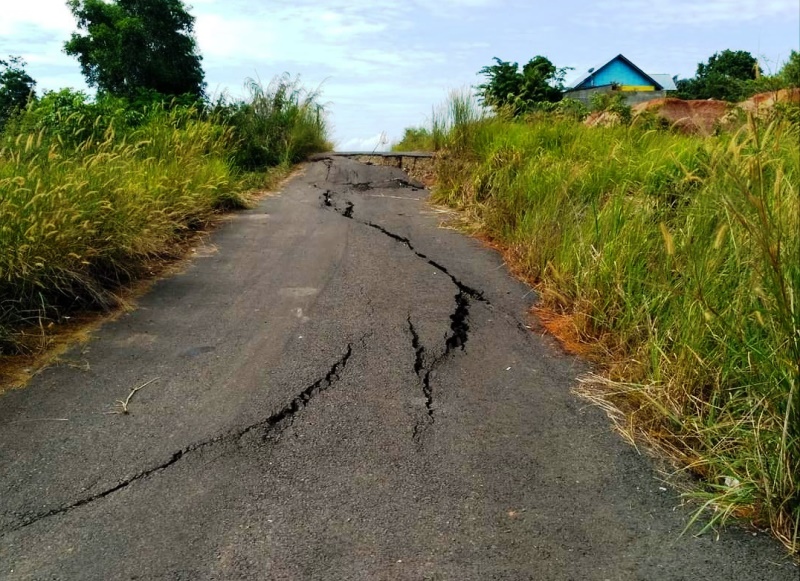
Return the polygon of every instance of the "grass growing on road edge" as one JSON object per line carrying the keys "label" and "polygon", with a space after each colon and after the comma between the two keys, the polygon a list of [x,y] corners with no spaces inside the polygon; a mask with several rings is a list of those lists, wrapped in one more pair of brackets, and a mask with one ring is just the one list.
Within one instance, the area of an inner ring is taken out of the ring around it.
{"label": "grass growing on road edge", "polygon": [[476,122],[484,118],[484,113],[477,100],[469,88],[450,90],[448,98],[443,104],[433,108],[430,120],[430,127],[415,127],[406,129],[403,137],[399,142],[392,144],[392,151],[438,151],[448,147],[457,147],[462,143],[470,143],[470,136],[464,134],[477,126]]}
{"label": "grass growing on road edge", "polygon": [[[179,110],[155,112],[147,122],[131,131],[117,131],[112,122],[98,135],[70,140],[45,128],[6,133],[0,153],[0,310],[0,339],[6,352],[15,346],[13,330],[22,324],[56,320],[74,308],[109,307],[115,303],[114,289],[144,274],[141,270],[149,261],[168,257],[175,241],[189,231],[201,228],[217,210],[244,205],[226,153],[232,138],[231,131],[201,119],[192,111]],[[73,133],[105,122],[100,116],[92,120],[64,120],[58,127],[63,130],[74,123]]]}
{"label": "grass growing on road edge", "polygon": [[711,524],[722,523],[732,515],[746,517],[772,531],[797,556],[800,519],[800,190],[799,126],[780,120],[758,126],[754,120],[735,134],[704,138],[634,127],[589,128],[567,119],[541,115],[523,123],[494,118],[471,120],[465,128],[453,123],[438,157],[434,201],[463,210],[472,228],[505,249],[516,270],[539,288],[544,307],[569,315],[578,338],[594,344],[597,359],[606,363],[604,378],[584,387],[594,398],[614,407],[620,427],[664,450],[705,481],[704,487],[689,494],[711,509]]}
{"label": "grass growing on road edge", "polygon": [[236,100],[230,100],[224,97],[215,105],[215,112],[222,122],[233,127],[238,141],[233,153],[233,159],[237,166],[249,171],[254,171],[266,167],[298,163],[314,153],[332,150],[333,146],[328,139],[327,121],[323,105],[319,103],[320,90],[307,90],[298,79],[285,74],[275,77],[266,87],[259,80],[247,79],[245,86],[247,97]]}
{"label": "grass growing on road edge", "polygon": [[[288,95],[280,81],[247,100],[230,107],[236,114],[270,100],[272,119],[282,116],[279,132],[271,126],[248,127],[226,115],[225,105],[210,113],[201,107],[156,103],[137,109],[113,98],[92,103],[85,95],[67,90],[46,95],[9,124],[0,136],[0,356],[39,348],[39,342],[31,346],[18,332],[25,327],[45,329],[73,312],[89,309],[107,309],[117,302],[118,289],[145,275],[159,263],[177,257],[181,240],[210,223],[216,214],[248,204],[247,189],[264,187],[308,153],[328,147],[322,112],[309,97],[300,108],[314,109],[314,123],[309,126],[309,115],[298,111],[299,85],[291,85],[296,94]],[[278,156],[249,164],[239,163],[239,153],[260,139]]]}

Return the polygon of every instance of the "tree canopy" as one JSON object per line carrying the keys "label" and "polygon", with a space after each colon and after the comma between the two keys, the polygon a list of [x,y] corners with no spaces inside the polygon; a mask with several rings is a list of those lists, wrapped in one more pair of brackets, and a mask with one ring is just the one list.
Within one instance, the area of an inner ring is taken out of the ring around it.
{"label": "tree canopy", "polygon": [[758,62],[748,51],[737,51],[725,50],[711,56],[706,63],[698,63],[695,77],[690,79],[681,79],[677,83],[679,97],[687,99],[717,99],[731,101],[738,101],[747,96],[748,82],[755,80],[758,76]]}
{"label": "tree canopy", "polygon": [[29,100],[35,97],[35,88],[36,82],[25,70],[25,61],[19,57],[9,56],[8,60],[0,59],[0,130],[4,127],[10,117],[19,110],[25,107]]}
{"label": "tree canopy", "polygon": [[496,110],[510,109],[514,115],[532,110],[537,104],[558,102],[562,99],[563,80],[568,68],[556,68],[550,60],[543,56],[536,56],[520,69],[518,63],[504,61],[494,56],[495,64],[482,68],[478,73],[486,78],[486,82],[476,87],[482,103]]}
{"label": "tree canopy", "polygon": [[88,84],[96,87],[102,92],[121,97],[134,97],[143,92],[154,91],[164,95],[191,95],[200,99],[205,93],[204,74],[194,35],[194,19],[181,0],[68,0],[68,4],[77,21],[80,33],[74,33],[65,44],[65,52],[77,58]]}
{"label": "tree canopy", "polygon": [[800,52],[792,50],[789,58],[779,73],[780,78],[787,86],[794,87],[800,87]]}

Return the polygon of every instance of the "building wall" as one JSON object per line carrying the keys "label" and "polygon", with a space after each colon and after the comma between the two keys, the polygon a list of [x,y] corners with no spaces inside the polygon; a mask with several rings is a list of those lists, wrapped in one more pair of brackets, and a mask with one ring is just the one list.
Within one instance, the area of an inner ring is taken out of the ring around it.
{"label": "building wall", "polygon": [[616,59],[611,62],[584,82],[581,86],[583,88],[604,86],[613,84],[638,86],[651,85],[652,87],[652,82],[620,60]]}
{"label": "building wall", "polygon": [[667,91],[616,91],[609,85],[606,86],[570,91],[564,94],[564,97],[580,101],[587,106],[590,106],[591,95],[595,93],[609,93],[614,92],[622,95],[626,104],[632,106],[637,104],[655,99],[667,97]]}

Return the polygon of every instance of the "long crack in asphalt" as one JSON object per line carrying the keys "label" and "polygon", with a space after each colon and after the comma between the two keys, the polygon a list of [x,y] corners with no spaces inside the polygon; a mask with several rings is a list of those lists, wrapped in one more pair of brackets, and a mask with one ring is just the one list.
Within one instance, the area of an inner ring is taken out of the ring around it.
{"label": "long crack in asphalt", "polygon": [[[340,379],[343,371],[353,354],[353,343],[349,343],[345,352],[329,369],[325,375],[298,393],[289,403],[266,419],[247,426],[229,431],[204,441],[192,444],[173,453],[165,462],[140,472],[102,491],[64,506],[30,516],[17,525],[2,532],[1,536],[20,530],[46,518],[60,515],[102,499],[129,486],[134,483],[166,470],[190,454],[224,442],[238,440],[247,434],[256,430],[263,430],[262,441],[274,440],[293,423],[296,416],[318,395],[334,386]],[[368,334],[364,334],[358,342],[363,346]]]}
{"label": "long crack in asphalt", "polygon": [[[409,239],[390,231],[379,224],[354,218],[354,203],[347,199],[344,210],[337,206],[333,197],[337,193],[327,188],[322,195],[323,207],[330,209],[345,217],[353,220],[358,223],[375,229],[409,248],[416,256],[424,260],[430,265],[449,277],[459,290],[471,298],[484,304],[491,309],[492,303],[485,297],[484,293],[466,284],[451,273],[448,268],[416,249]],[[531,328],[512,314],[505,312],[501,313],[510,319],[521,334],[527,337]],[[409,187],[416,191],[416,185],[405,180],[396,179],[390,181],[398,183],[400,187]],[[355,185],[348,182],[347,187]],[[376,183],[372,187],[379,187]]]}
{"label": "long crack in asphalt", "polygon": [[[296,415],[304,409],[313,398],[335,385],[353,353],[352,342],[341,358],[335,362],[325,375],[301,391],[284,407],[266,419],[239,429],[232,430],[174,452],[166,461],[131,476],[104,490],[66,505],[27,517],[21,523],[2,532],[0,536],[14,532],[47,518],[60,515],[102,499],[123,489],[134,483],[166,470],[190,454],[227,441],[236,440],[255,430],[263,430],[262,441],[274,440],[293,423]],[[434,402],[431,382],[437,367],[457,349],[465,350],[470,328],[468,323],[470,299],[491,305],[481,292],[465,284],[454,276],[448,269],[417,250],[408,238],[398,235],[373,222],[359,220],[354,217],[354,203],[347,200],[344,208],[340,208],[334,203],[332,190],[326,190],[322,196],[323,206],[334,210],[344,217],[377,230],[405,246],[418,257],[449,277],[459,291],[455,296],[456,307],[451,316],[451,333],[445,337],[445,349],[426,364],[426,351],[409,315],[408,321],[415,353],[414,372],[420,379],[425,400],[426,415],[424,419],[417,422],[413,430],[414,439],[419,441],[424,429],[434,421]],[[417,189],[416,185],[406,180],[396,179],[384,184],[358,183],[350,184],[355,190],[363,191],[376,187],[405,187]],[[327,172],[326,181],[330,176],[332,166],[326,159]],[[362,345],[368,335],[364,335],[360,340]]]}
{"label": "long crack in asphalt", "polygon": [[[412,337],[412,347],[415,352],[414,372],[420,378],[425,404],[425,417],[416,423],[413,429],[412,436],[415,441],[420,442],[425,429],[435,421],[435,412],[432,382],[436,369],[458,349],[464,350],[469,337],[470,298],[490,306],[490,301],[484,297],[483,293],[467,285],[457,278],[445,267],[417,250],[408,238],[397,234],[375,223],[354,218],[354,202],[345,199],[345,208],[341,208],[335,203],[333,191],[328,189],[322,193],[322,206],[333,210],[344,217],[377,230],[392,239],[404,245],[418,257],[449,277],[459,291],[454,297],[456,308],[450,316],[451,322],[450,328],[451,332],[445,339],[445,347],[442,353],[430,359],[430,364],[425,364],[426,349],[422,344],[418,333],[409,315],[408,320],[409,330]],[[403,180],[397,180],[404,187],[413,187],[410,183]],[[357,183],[349,186],[362,186],[362,183]],[[358,191],[363,191],[362,187],[357,187]]]}
{"label": "long crack in asphalt", "polygon": [[322,195],[322,201],[323,207],[331,209],[335,211],[344,217],[377,230],[381,232],[385,235],[403,244],[417,256],[450,278],[453,283],[458,287],[461,292],[467,295],[471,298],[488,306],[492,303],[485,297],[483,292],[467,285],[452,274],[447,268],[416,249],[408,238],[402,236],[392,232],[380,225],[372,222],[358,219],[354,217],[354,205],[352,201],[346,200],[344,209],[339,208],[336,204],[333,197],[335,193],[331,190],[325,190]]}
{"label": "long crack in asphalt", "polygon": [[415,372],[421,381],[423,394],[425,399],[426,416],[416,423],[412,432],[412,436],[415,441],[420,442],[426,428],[435,421],[435,411],[432,381],[438,367],[451,356],[452,352],[460,348],[463,352],[469,337],[469,298],[460,290],[455,296],[456,308],[450,316],[451,322],[451,333],[446,337],[444,351],[432,358],[429,364],[425,366],[425,348],[421,344],[420,337],[409,315],[408,319],[409,329],[412,335],[412,346],[415,351]]}

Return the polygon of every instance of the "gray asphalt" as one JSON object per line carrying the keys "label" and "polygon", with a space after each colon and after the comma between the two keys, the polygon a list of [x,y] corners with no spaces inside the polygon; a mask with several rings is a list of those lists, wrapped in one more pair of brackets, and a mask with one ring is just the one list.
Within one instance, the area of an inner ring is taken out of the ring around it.
{"label": "gray asphalt", "polygon": [[[311,163],[277,195],[236,216],[216,231],[186,271],[158,282],[132,312],[100,329],[88,348],[74,348],[60,364],[38,375],[28,388],[0,396],[0,579],[251,580],[491,580],[657,580],[700,579],[797,581],[799,572],[773,539],[738,527],[698,538],[682,532],[692,514],[660,479],[653,462],[615,436],[605,416],[569,391],[586,366],[528,327],[533,293],[509,276],[497,254],[454,231],[438,227],[439,217],[425,202],[428,193],[399,171],[334,157]],[[110,414],[132,389],[153,380],[131,397],[128,414]]]}

